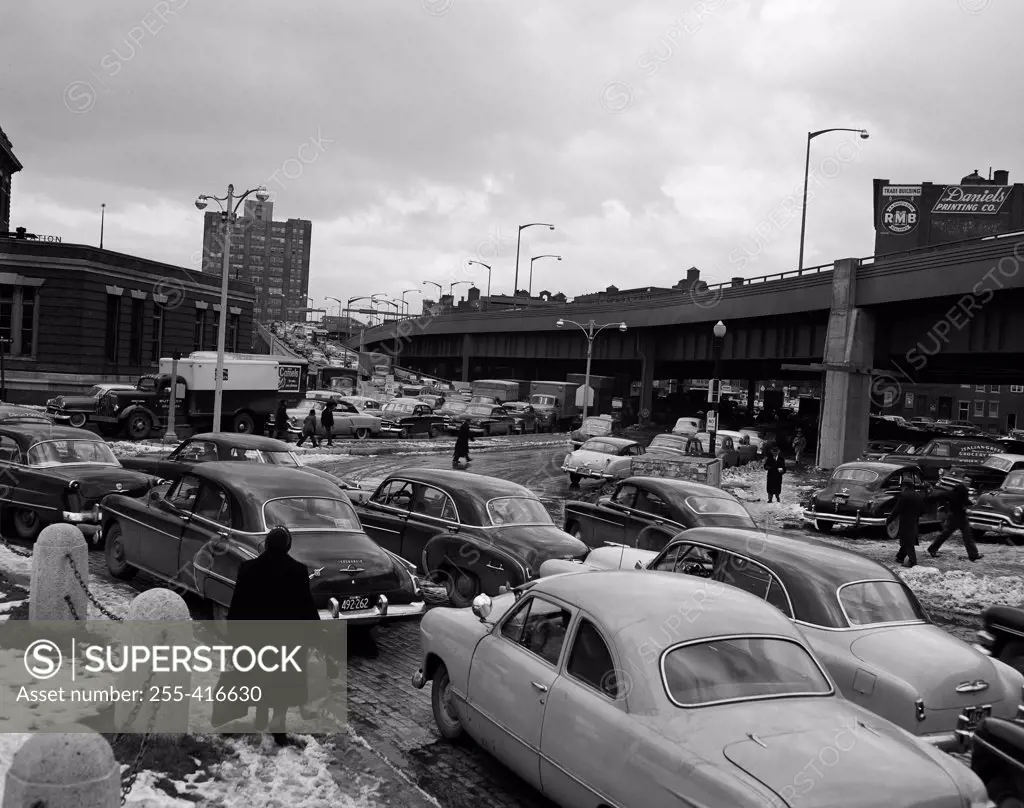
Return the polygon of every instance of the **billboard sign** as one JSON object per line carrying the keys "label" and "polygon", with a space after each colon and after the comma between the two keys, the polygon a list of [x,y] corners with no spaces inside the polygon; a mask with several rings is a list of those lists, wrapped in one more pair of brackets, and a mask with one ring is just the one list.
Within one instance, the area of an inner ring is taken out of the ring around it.
{"label": "billboard sign", "polygon": [[932,214],[963,214],[994,215],[1000,212],[1011,195],[1012,186],[970,185],[952,185],[945,187],[932,208]]}
{"label": "billboard sign", "polygon": [[915,198],[921,197],[922,193],[922,189],[920,185],[887,185],[882,187],[882,197]]}
{"label": "billboard sign", "polygon": [[301,378],[303,371],[302,365],[292,365],[282,363],[278,365],[279,374],[278,389],[281,392],[301,392]]}
{"label": "billboard sign", "polygon": [[879,227],[880,232],[898,235],[903,235],[912,232],[916,227],[920,218],[920,214],[917,205],[908,199],[897,199],[888,203],[883,209],[880,216]]}

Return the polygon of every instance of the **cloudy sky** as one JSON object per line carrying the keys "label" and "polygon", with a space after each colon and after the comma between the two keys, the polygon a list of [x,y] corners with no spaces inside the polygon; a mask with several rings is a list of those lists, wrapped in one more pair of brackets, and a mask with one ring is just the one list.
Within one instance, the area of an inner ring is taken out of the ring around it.
{"label": "cloudy sky", "polygon": [[486,293],[486,272],[465,271],[468,258],[493,265],[493,292],[512,291],[518,224],[550,221],[557,229],[531,228],[523,233],[520,288],[525,288],[531,255],[562,254],[564,261],[538,260],[532,288],[578,294],[615,286],[673,285],[694,265],[711,281],[795,269],[799,243],[799,202],[807,131],[831,127],[867,128],[871,139],[836,132],[814,140],[805,263],[811,265],[873,252],[871,180],[956,182],[973,169],[1008,168],[1012,180],[1023,180],[1015,106],[1024,82],[1015,62],[1024,6],[1012,0],[811,0],[551,1],[431,0],[344,2],[337,0],[106,0],[89,3],[37,0],[0,5],[1,60],[0,121],[26,168],[14,179],[12,225],[82,243],[98,243],[100,203],[107,203],[106,248],[197,268],[203,217],[191,204],[196,195],[266,184],[275,201],[275,217],[313,220],[311,296],[340,298],[476,279]]}

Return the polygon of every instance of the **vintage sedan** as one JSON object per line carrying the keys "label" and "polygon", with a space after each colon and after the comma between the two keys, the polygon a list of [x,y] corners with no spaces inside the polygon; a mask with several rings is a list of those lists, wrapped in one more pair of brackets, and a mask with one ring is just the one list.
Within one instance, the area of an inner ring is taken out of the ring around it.
{"label": "vintage sedan", "polygon": [[311,409],[315,411],[317,420],[317,438],[326,436],[326,432],[320,421],[321,416],[329,401],[335,404],[332,437],[350,437],[361,439],[379,436],[382,430],[382,419],[376,415],[361,412],[352,404],[343,400],[341,396],[331,391],[311,391],[298,406],[288,409],[288,431],[291,436],[296,438],[301,435],[304,421]]}
{"label": "vintage sedan", "polygon": [[622,438],[602,437],[589,439],[579,449],[568,454],[563,461],[562,470],[568,473],[571,485],[578,486],[580,481],[584,478],[608,481],[626,478],[631,472],[631,459],[645,454],[645,448],[636,441]]}
{"label": "vintage sedan", "polygon": [[968,520],[977,540],[989,533],[1012,539],[1024,539],[1024,471],[1013,471],[1006,476],[999,488],[979,496],[973,507],[968,512]]}
{"label": "vintage sedan", "polygon": [[[796,624],[838,685],[844,696],[894,723],[927,743],[945,749],[957,749],[982,719],[989,715],[1011,719],[1020,714],[1024,676],[931,623],[910,588],[884,565],[858,554],[808,539],[754,529],[700,527],[676,537],[660,554],[612,546],[593,550],[582,566],[582,570],[631,569],[675,573],[706,579],[704,602],[678,612],[684,621],[703,621],[702,608],[731,587],[740,588],[777,608]],[[579,563],[554,561],[542,567],[542,577],[581,570]]]}
{"label": "vintage sedan", "polygon": [[[452,741],[469,736],[554,803],[565,808],[676,808],[682,806],[757,808],[807,805],[820,807],[983,808],[988,804],[984,783],[963,764],[907,735],[902,729],[838,694],[839,687],[796,627],[764,600],[728,586],[709,598],[708,582],[674,574],[609,571],[548,577],[493,599],[482,595],[471,609],[434,608],[420,624],[422,662],[411,683],[418,689],[431,682],[431,705],[439,733]],[[699,605],[699,619],[687,620],[682,616]]]}
{"label": "vintage sedan", "polygon": [[526,402],[507,402],[503,407],[513,419],[513,431],[519,434],[538,433],[542,427],[540,418],[532,405]]}
{"label": "vintage sedan", "polygon": [[417,565],[421,571],[445,587],[451,604],[467,607],[479,593],[497,594],[501,586],[520,584],[537,576],[541,563],[552,558],[583,558],[588,547],[556,526],[544,505],[528,488],[505,480],[458,471],[412,468],[389,474],[369,500],[357,508],[365,531],[383,547]]}
{"label": "vintage sedan", "polygon": [[99,503],[106,494],[122,492],[129,497],[142,496],[161,481],[158,477],[123,467],[106,443],[91,432],[71,427],[54,425],[47,420],[13,420],[0,423],[0,498],[5,529],[11,530],[21,539],[34,540],[46,525],[61,522],[77,525],[88,540],[99,543]]}
{"label": "vintage sedan", "polygon": [[991,455],[1004,452],[1004,447],[997,442],[978,438],[973,439],[948,437],[934,439],[906,454],[896,453],[884,455],[879,459],[883,462],[913,463],[921,469],[924,479],[931,481],[936,481],[953,466],[972,467],[980,465]]}
{"label": "vintage sedan", "polygon": [[319,469],[305,465],[286,442],[260,436],[226,432],[216,433],[200,433],[182,442],[168,455],[141,455],[121,460],[124,467],[151,474],[170,482],[175,482],[184,474],[191,471],[198,463],[225,461],[245,461],[299,469],[336,485],[344,491],[351,501],[358,502],[367,498],[371,492],[364,489],[356,482],[340,478]]}
{"label": "vintage sedan", "polygon": [[382,402],[373,398],[362,396],[342,396],[341,400],[351,405],[359,412],[365,414],[374,415],[379,417],[383,406]]}
{"label": "vintage sedan", "polygon": [[892,513],[901,491],[904,479],[909,479],[912,484],[925,498],[925,508],[920,521],[922,528],[930,528],[941,523],[939,508],[949,499],[949,491],[926,484],[917,465],[892,462],[868,461],[856,461],[844,464],[835,469],[827,485],[811,494],[809,505],[802,514],[804,521],[811,523],[818,532],[829,533],[836,525],[883,530],[889,538],[895,539],[898,533],[898,517],[893,517]]}
{"label": "vintage sedan", "polygon": [[593,548],[612,544],[658,551],[681,531],[701,526],[757,527],[749,513],[735,497],[720,488],[680,479],[634,476],[617,484],[612,495],[599,498],[596,503],[570,501],[565,504],[565,530]]}
{"label": "vintage sedan", "polygon": [[958,484],[964,484],[972,498],[999,488],[1002,483],[1010,472],[1024,469],[1024,455],[1008,454],[997,454],[991,456],[979,465],[968,467],[954,466],[950,471],[942,475],[939,482],[940,487],[950,489]]}
{"label": "vintage sedan", "polygon": [[357,626],[371,626],[385,620],[422,615],[426,607],[412,566],[377,545],[363,531],[355,510],[334,484],[298,470],[264,464],[215,461],[197,465],[172,485],[152,490],[148,498],[134,499],[120,495],[107,496],[102,502],[102,521],[108,571],[117,578],[130,580],[140,570],[200,596],[211,604],[216,620],[227,616],[240,563],[260,554],[267,531],[276,526],[285,526],[294,536],[290,556],[307,565],[313,597],[322,619],[344,619]]}
{"label": "vintage sedan", "polygon": [[56,423],[66,423],[73,427],[80,428],[84,427],[89,420],[89,416],[96,412],[99,400],[108,392],[112,390],[128,390],[135,389],[135,385],[119,384],[99,384],[92,387],[82,395],[65,395],[50,399],[46,402],[46,412],[52,416]]}
{"label": "vintage sedan", "polygon": [[1024,609],[1007,606],[990,606],[982,612],[983,629],[977,632],[978,646],[985,653],[1024,673]]}
{"label": "vintage sedan", "polygon": [[717,436],[723,438],[727,437],[731,439],[737,456],[737,465],[741,466],[758,460],[761,454],[761,442],[755,445],[748,434],[741,431],[727,430],[718,430]]}
{"label": "vintage sedan", "polygon": [[385,404],[381,411],[382,427],[382,434],[396,437],[403,439],[418,435],[424,435],[433,438],[441,434],[445,425],[445,418],[434,413],[428,405],[411,398],[402,398],[392,400]]}
{"label": "vintage sedan", "polygon": [[672,434],[683,435],[695,434],[704,430],[705,423],[703,419],[696,417],[679,417],[672,429]]}
{"label": "vintage sedan", "polygon": [[457,433],[462,423],[462,415],[470,405],[468,402],[459,400],[450,400],[449,398],[441,409],[437,410],[434,414],[444,418],[444,430],[448,433]]}
{"label": "vintage sedan", "polygon": [[584,443],[595,437],[610,437],[614,435],[616,423],[609,414],[600,416],[591,416],[584,419],[579,428],[570,433],[570,440],[574,451],[580,449]]}
{"label": "vintage sedan", "polygon": [[[723,469],[739,466],[740,455],[736,448],[733,438],[728,436],[720,436],[720,433],[716,433],[716,457],[721,461]],[[689,433],[690,443],[690,454],[698,456],[705,456],[710,448],[710,434],[705,432]]]}
{"label": "vintage sedan", "polygon": [[668,458],[677,458],[697,455],[696,442],[691,435],[673,433],[657,434],[646,447],[648,452],[661,454]]}
{"label": "vintage sedan", "polygon": [[498,434],[510,435],[515,431],[515,422],[513,418],[501,405],[483,404],[471,404],[457,417],[462,421],[468,422],[471,434],[487,436]]}

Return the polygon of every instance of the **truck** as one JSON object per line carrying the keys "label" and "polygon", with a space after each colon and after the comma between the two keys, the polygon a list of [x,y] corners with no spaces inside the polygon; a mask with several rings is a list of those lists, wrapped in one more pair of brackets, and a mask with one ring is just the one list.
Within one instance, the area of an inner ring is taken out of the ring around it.
{"label": "truck", "polygon": [[[225,354],[222,394],[222,430],[242,433],[262,433],[281,400],[293,407],[306,396],[307,365],[304,360],[261,355]],[[141,376],[134,389],[109,391],[100,399],[94,419],[101,434],[111,436],[119,433],[131,439],[140,440],[166,428],[169,411],[173,359],[160,359],[158,372]],[[177,361],[177,382],[175,386],[175,424],[197,432],[212,429],[216,378],[217,354],[213,352],[195,352]]]}
{"label": "truck", "polygon": [[[590,375],[589,380],[590,386],[593,391],[593,398],[587,414],[591,416],[612,412],[612,401],[615,391],[616,381],[614,377]],[[581,389],[584,385],[587,378],[585,374],[568,374],[566,378],[567,382],[575,384]],[[577,389],[576,394],[582,413],[582,405],[584,400],[581,393]]]}
{"label": "truck", "polygon": [[534,408],[542,429],[568,431],[579,417],[582,411],[576,404],[576,393],[580,385],[573,382],[563,381],[533,381],[530,385],[529,402]]}
{"label": "truck", "polygon": [[522,380],[478,380],[471,383],[471,403],[491,403],[500,405],[507,402],[528,400],[530,393],[530,382]]}
{"label": "truck", "polygon": [[918,466],[925,481],[935,483],[954,466],[973,468],[982,464],[993,455],[1002,453],[1005,447],[994,441],[983,439],[955,438],[935,438],[921,447],[882,455],[878,458],[878,462],[904,464],[914,464]]}

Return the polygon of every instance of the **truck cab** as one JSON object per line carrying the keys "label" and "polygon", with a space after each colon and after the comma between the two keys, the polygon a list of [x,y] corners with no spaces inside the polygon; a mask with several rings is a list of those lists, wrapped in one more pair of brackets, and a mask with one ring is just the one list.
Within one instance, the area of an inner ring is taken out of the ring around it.
{"label": "truck cab", "polygon": [[879,458],[879,462],[908,462],[916,464],[920,468],[924,479],[934,483],[938,481],[944,472],[949,470],[955,465],[959,467],[971,467],[980,465],[993,455],[1002,453],[1004,449],[1001,445],[992,441],[975,439],[950,437],[933,439],[911,453],[899,454],[895,453],[887,454]]}

